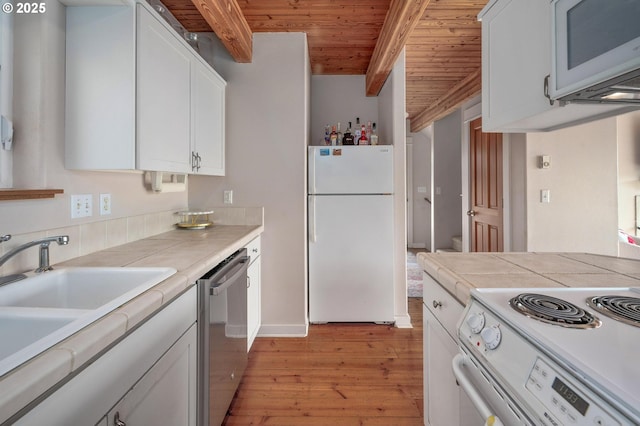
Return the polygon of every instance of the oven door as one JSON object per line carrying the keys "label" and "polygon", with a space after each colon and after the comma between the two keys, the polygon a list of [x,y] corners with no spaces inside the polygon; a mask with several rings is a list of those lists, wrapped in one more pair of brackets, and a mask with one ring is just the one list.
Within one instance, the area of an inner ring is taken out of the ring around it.
{"label": "oven door", "polygon": [[453,372],[458,383],[472,402],[482,419],[486,419],[484,425],[489,426],[534,425],[511,398],[509,398],[501,388],[482,367],[466,353],[462,352],[454,357],[452,363]]}

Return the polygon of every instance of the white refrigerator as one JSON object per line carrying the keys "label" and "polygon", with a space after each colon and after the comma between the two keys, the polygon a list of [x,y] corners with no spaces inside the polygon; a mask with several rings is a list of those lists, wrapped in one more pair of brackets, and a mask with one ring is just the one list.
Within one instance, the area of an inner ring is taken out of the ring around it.
{"label": "white refrigerator", "polygon": [[309,319],[311,323],[340,322],[366,322],[389,323],[394,322],[393,247],[393,146],[314,146],[308,148],[308,227]]}

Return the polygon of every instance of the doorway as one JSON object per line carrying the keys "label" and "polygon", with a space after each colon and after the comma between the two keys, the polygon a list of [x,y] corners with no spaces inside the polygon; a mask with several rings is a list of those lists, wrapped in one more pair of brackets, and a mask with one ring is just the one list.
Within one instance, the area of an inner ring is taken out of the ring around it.
{"label": "doorway", "polygon": [[469,122],[470,209],[466,212],[470,219],[470,252],[504,252],[504,233],[503,212],[504,208],[503,191],[503,139],[501,133],[482,133],[482,119],[478,118]]}

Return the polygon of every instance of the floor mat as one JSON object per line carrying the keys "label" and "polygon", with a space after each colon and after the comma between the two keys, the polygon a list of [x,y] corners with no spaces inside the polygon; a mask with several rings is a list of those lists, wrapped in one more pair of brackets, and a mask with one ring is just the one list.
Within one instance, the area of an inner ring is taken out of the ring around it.
{"label": "floor mat", "polygon": [[423,297],[423,290],[422,271],[420,267],[417,262],[417,258],[415,253],[408,251],[407,254],[407,277],[408,293],[408,297]]}

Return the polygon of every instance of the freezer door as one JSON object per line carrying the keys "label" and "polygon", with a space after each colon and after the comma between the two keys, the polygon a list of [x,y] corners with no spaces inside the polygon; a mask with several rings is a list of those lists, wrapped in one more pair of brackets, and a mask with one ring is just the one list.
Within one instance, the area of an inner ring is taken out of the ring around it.
{"label": "freezer door", "polygon": [[346,146],[328,147],[318,146],[310,147],[308,152],[309,194],[389,194],[393,192],[393,146],[387,145],[380,146]]}
{"label": "freezer door", "polygon": [[393,197],[368,195],[354,196],[337,195],[333,196],[309,196],[309,317],[311,322],[394,322],[393,249]]}

